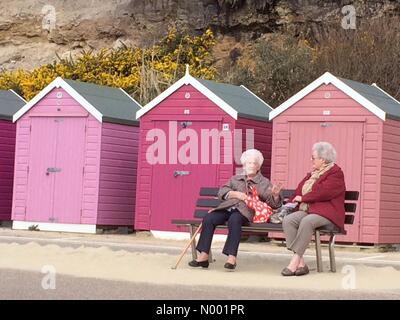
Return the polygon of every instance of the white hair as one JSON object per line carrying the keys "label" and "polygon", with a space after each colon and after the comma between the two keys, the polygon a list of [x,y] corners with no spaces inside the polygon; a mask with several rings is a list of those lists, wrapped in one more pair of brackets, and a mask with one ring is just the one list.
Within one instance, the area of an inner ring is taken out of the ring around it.
{"label": "white hair", "polygon": [[326,142],[318,142],[313,145],[312,150],[312,151],[317,153],[318,157],[324,160],[328,163],[331,163],[336,161],[336,151],[335,149],[330,143]]}
{"label": "white hair", "polygon": [[253,149],[249,149],[242,153],[240,160],[242,165],[244,165],[246,161],[247,161],[249,157],[255,157],[253,158],[258,162],[260,169],[264,161],[264,158],[262,154],[259,150]]}

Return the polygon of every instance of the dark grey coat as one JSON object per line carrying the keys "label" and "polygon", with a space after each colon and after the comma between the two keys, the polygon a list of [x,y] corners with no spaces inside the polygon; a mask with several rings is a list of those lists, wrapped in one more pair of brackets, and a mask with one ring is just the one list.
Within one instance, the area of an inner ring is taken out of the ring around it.
{"label": "dark grey coat", "polygon": [[279,208],[282,204],[282,196],[279,197],[278,201],[275,200],[271,193],[272,185],[268,179],[263,176],[259,171],[254,178],[248,180],[248,183],[246,183],[246,175],[236,175],[231,178],[228,183],[221,187],[218,193],[218,198],[222,201],[220,205],[212,210],[213,211],[232,208],[233,207],[237,208],[241,213],[244,216],[251,222],[255,213],[253,209],[251,209],[246,205],[244,201],[237,199],[225,199],[225,197],[229,191],[237,191],[242,192],[248,194],[248,188],[252,185],[254,185],[259,195],[260,200],[265,202],[274,209]]}

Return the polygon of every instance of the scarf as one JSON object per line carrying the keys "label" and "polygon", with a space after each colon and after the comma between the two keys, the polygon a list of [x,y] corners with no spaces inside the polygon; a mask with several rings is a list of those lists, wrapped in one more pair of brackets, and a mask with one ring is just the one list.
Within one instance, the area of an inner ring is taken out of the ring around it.
{"label": "scarf", "polygon": [[[321,168],[312,172],[310,177],[304,184],[302,188],[302,194],[303,196],[311,191],[314,184],[320,177],[334,166],[334,162],[321,166]],[[310,206],[306,203],[302,202],[300,205],[299,210],[302,211],[308,212]]]}

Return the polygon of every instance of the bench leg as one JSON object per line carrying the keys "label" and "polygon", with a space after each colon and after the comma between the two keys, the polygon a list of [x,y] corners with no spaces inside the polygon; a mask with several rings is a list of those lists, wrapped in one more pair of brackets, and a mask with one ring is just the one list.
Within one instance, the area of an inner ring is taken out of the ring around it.
{"label": "bench leg", "polygon": [[331,272],[336,272],[336,267],[335,256],[334,249],[335,239],[335,235],[333,234],[331,234],[329,242],[329,250],[330,264],[330,268]]}
{"label": "bench leg", "polygon": [[210,247],[209,255],[208,259],[209,263],[212,263],[213,261],[212,255],[212,251]]}
{"label": "bench leg", "polygon": [[[196,243],[196,239],[194,239],[191,244],[192,256],[193,260],[196,260],[197,258]],[[198,227],[194,225],[190,225],[190,238],[192,238],[197,228]]]}
{"label": "bench leg", "polygon": [[322,258],[321,247],[320,234],[319,230],[316,230],[315,233],[315,239],[316,253],[317,267],[317,271],[319,272],[323,272]]}

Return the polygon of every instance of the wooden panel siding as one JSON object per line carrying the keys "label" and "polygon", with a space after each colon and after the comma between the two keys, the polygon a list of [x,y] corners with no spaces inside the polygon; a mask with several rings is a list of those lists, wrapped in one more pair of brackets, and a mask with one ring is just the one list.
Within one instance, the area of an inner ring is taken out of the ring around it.
{"label": "wooden panel siding", "polygon": [[239,117],[236,124],[236,128],[242,130],[242,148],[244,152],[246,149],[246,129],[250,129],[254,130],[254,148],[262,152],[264,158],[264,162],[262,167],[262,171],[263,175],[269,179],[271,175],[271,161],[272,139],[272,123],[267,121],[255,120]]}
{"label": "wooden panel siding", "polygon": [[12,202],[13,194],[14,169],[15,153],[16,125],[10,121],[4,120],[0,120],[0,190],[1,195],[0,200],[0,220],[7,221],[11,219]]}
{"label": "wooden panel siding", "polygon": [[137,168],[138,140],[139,127],[107,123],[104,123],[102,133],[99,198],[98,217],[97,224],[102,225],[129,225],[133,226],[134,222],[136,187]]}
{"label": "wooden panel siding", "polygon": [[400,158],[400,121],[396,121],[391,119],[387,119],[383,126],[382,162],[380,201],[379,232],[379,243],[400,243]]}
{"label": "wooden panel siding", "polygon": [[99,181],[100,169],[100,156],[102,132],[102,125],[98,120],[91,115],[87,118],[86,131],[85,158],[83,188],[83,204],[81,222],[83,224],[96,224],[98,208]]}

